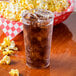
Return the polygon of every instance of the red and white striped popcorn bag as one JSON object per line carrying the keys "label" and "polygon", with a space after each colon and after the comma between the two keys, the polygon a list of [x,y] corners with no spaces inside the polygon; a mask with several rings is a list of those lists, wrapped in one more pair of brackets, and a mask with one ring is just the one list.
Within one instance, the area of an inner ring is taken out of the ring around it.
{"label": "red and white striped popcorn bag", "polygon": [[[22,31],[23,31],[23,24],[20,22],[15,21],[11,21],[2,17],[1,15],[0,17],[0,26],[3,31],[6,35],[7,36],[11,39],[12,39],[16,36]],[[68,0],[70,4],[70,6],[63,12],[59,13],[55,12],[54,15],[55,13],[54,24],[55,25],[56,25],[62,22],[67,19],[72,12],[73,10],[73,0]]]}

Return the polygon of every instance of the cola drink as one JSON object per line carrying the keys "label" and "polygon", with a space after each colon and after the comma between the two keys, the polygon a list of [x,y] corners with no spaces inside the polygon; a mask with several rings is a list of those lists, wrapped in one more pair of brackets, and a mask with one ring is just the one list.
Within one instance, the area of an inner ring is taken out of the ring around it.
{"label": "cola drink", "polygon": [[50,64],[50,58],[51,46],[51,42],[52,36],[53,26],[54,16],[52,12],[47,10],[38,9],[34,9],[32,10],[28,10],[23,12],[22,17],[23,25],[24,39],[25,46],[26,56],[26,64],[31,67],[38,68],[45,68],[49,66]]}

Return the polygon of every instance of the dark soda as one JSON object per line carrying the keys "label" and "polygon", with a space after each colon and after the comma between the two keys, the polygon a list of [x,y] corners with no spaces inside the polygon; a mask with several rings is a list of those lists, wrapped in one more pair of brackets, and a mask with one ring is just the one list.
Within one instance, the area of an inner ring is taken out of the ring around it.
{"label": "dark soda", "polygon": [[[37,10],[39,11],[32,13],[28,13],[30,12],[26,13],[23,17],[24,18],[23,22],[24,20],[23,24],[24,38],[25,43],[26,55],[26,62],[30,67],[39,68],[45,68],[49,66],[50,62],[50,58],[51,44],[52,35],[53,27],[53,17],[45,17],[47,16],[44,17],[45,14],[46,16],[47,10],[46,12],[42,10]],[[44,14],[44,15],[41,14],[45,13]]]}

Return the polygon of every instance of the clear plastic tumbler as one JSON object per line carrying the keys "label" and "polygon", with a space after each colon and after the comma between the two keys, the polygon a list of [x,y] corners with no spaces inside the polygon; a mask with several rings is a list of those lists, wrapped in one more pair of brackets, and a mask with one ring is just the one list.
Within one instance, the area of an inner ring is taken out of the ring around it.
{"label": "clear plastic tumbler", "polygon": [[30,10],[27,10],[23,12],[22,17],[23,26],[24,38],[25,47],[26,55],[26,64],[31,67],[38,68],[44,68],[48,67],[50,63],[50,59],[51,45],[52,38],[53,26],[54,16],[52,12],[47,10],[39,9],[34,9]]}

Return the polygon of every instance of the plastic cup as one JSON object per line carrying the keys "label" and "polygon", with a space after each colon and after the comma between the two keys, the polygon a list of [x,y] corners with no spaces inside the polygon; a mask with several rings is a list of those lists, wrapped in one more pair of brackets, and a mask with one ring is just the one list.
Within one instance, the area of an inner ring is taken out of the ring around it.
{"label": "plastic cup", "polygon": [[52,12],[47,10],[39,9],[34,9],[30,10],[27,10],[23,12],[22,17],[23,25],[24,39],[25,46],[26,56],[26,63],[29,67],[40,68],[45,68],[49,66],[50,64],[50,59],[51,45],[52,38],[53,26],[54,16]]}

